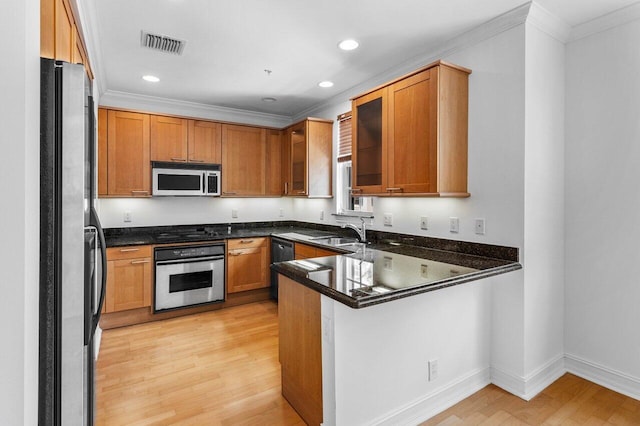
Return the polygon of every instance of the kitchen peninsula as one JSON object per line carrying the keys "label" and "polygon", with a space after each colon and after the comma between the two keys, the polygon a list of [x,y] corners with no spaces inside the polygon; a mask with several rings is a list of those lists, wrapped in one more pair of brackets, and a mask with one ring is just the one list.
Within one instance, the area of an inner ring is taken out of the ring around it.
{"label": "kitchen peninsula", "polygon": [[[437,354],[468,353],[474,350],[473,342],[459,348],[456,334],[473,335],[474,324],[490,314],[487,297],[471,298],[456,290],[456,285],[520,269],[517,258],[499,259],[403,244],[390,240],[379,240],[377,245],[358,245],[357,251],[347,254],[277,263],[271,267],[279,273],[280,360],[282,368],[282,393],[308,424],[393,424],[404,419],[396,417],[410,405],[419,406],[422,401],[411,400],[411,394],[424,394],[437,375]],[[487,294],[483,280],[472,283],[481,294]],[[484,333],[478,333],[473,339],[489,339]],[[502,248],[495,247],[494,254],[500,253]]]}

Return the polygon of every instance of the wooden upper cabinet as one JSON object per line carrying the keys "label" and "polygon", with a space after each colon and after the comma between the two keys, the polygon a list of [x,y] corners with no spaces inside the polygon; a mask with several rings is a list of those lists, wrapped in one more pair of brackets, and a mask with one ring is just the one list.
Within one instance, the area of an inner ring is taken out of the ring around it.
{"label": "wooden upper cabinet", "polygon": [[266,169],[266,195],[280,196],[284,194],[284,186],[282,176],[282,156],[283,132],[276,130],[267,130],[267,136],[266,159],[267,168]]}
{"label": "wooden upper cabinet", "polygon": [[468,113],[468,77],[470,70],[440,61],[407,75],[382,87],[355,98],[352,103],[353,127],[352,173],[354,194],[447,196],[467,197],[467,139]]}
{"label": "wooden upper cabinet", "polygon": [[[151,192],[150,179],[151,181],[150,157],[149,115],[145,114],[107,110],[107,196],[149,196]],[[99,130],[99,135],[103,133]]]}
{"label": "wooden upper cabinet", "polygon": [[188,161],[206,163],[217,164],[221,164],[221,124],[214,122],[193,120],[189,120],[188,127]]}
{"label": "wooden upper cabinet", "polygon": [[98,175],[97,179],[98,183],[98,196],[108,196],[108,167],[107,163],[108,157],[108,131],[107,133],[108,125],[108,111],[105,109],[99,108],[98,113],[98,142],[97,165]]}
{"label": "wooden upper cabinet", "polygon": [[222,124],[222,196],[266,196],[266,129],[245,126]]}
{"label": "wooden upper cabinet", "polygon": [[155,115],[150,115],[151,161],[186,162],[188,158],[187,151],[188,120],[179,118],[170,117]]}
{"label": "wooden upper cabinet", "polygon": [[288,152],[287,163],[284,168],[289,174],[285,181],[286,195],[297,196],[303,196],[313,198],[328,198],[332,196],[332,141],[333,121],[309,118],[287,128],[285,142]]}
{"label": "wooden upper cabinet", "polygon": [[66,0],[55,0],[55,59],[72,62],[73,57],[73,53],[75,49],[75,41],[74,37],[76,31],[72,11],[69,4]]}

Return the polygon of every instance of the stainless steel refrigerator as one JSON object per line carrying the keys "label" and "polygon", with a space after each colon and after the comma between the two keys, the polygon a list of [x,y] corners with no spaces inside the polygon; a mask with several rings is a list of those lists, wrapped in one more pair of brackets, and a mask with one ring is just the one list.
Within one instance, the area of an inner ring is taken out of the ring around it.
{"label": "stainless steel refrigerator", "polygon": [[95,388],[94,384],[96,332],[104,299],[106,278],[106,258],[104,237],[95,208],[96,187],[95,170],[96,158],[95,115],[90,83],[83,66],[41,58],[40,237],[39,399],[39,425],[90,425],[94,424]]}

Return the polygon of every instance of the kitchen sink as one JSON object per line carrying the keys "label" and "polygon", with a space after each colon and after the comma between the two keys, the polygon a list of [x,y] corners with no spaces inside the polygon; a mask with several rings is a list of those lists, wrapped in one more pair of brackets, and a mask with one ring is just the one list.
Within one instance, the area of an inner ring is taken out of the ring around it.
{"label": "kitchen sink", "polygon": [[340,247],[351,244],[358,243],[358,240],[354,238],[342,237],[330,237],[326,238],[313,239],[313,242],[319,244],[327,245],[336,247]]}

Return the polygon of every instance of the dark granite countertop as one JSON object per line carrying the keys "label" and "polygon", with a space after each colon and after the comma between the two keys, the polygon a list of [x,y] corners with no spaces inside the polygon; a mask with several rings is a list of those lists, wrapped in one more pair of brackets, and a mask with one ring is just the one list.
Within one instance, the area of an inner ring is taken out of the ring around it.
{"label": "dark granite countertop", "polygon": [[273,270],[353,308],[361,308],[492,276],[520,269],[517,248],[376,231],[368,231],[369,244],[332,245],[317,238],[330,236],[355,237],[350,231],[333,226],[291,221],[236,224],[188,225],[132,228],[105,228],[107,247],[118,247],[131,245],[166,244],[191,242],[197,243],[239,238],[275,236],[333,250],[344,254],[333,256],[284,262],[271,265]]}

